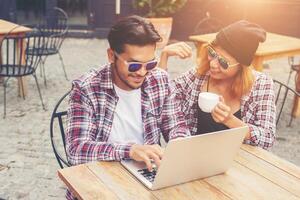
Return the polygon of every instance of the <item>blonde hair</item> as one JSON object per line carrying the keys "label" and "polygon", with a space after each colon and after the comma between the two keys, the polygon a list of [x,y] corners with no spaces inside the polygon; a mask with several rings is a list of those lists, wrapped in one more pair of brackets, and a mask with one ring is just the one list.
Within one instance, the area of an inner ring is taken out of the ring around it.
{"label": "blonde hair", "polygon": [[[236,97],[240,98],[244,95],[248,94],[253,86],[254,78],[252,71],[252,67],[250,66],[240,65],[240,69],[234,78],[233,83],[231,87],[231,92],[230,90],[231,95],[238,96]],[[207,46],[211,45],[212,46],[217,46],[213,44],[205,44],[201,47],[199,59],[197,61],[199,64],[197,68],[197,74],[200,75],[204,75],[208,72],[210,68],[208,59]]]}

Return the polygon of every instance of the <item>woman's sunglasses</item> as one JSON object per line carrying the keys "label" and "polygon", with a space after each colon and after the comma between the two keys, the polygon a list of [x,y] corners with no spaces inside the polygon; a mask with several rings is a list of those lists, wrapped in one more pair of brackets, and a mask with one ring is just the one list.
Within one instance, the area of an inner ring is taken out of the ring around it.
{"label": "woman's sunglasses", "polygon": [[115,56],[124,62],[128,67],[128,71],[131,72],[135,72],[139,70],[145,65],[145,69],[148,71],[152,70],[153,69],[157,66],[158,62],[156,59],[152,60],[148,62],[142,63],[144,62],[129,62],[123,59],[118,53],[114,52]]}
{"label": "woman's sunglasses", "polygon": [[208,46],[207,48],[208,56],[212,58],[213,59],[217,59],[221,67],[226,70],[227,69],[230,67],[233,67],[239,65],[239,63],[232,64],[230,65],[228,61],[223,57],[219,55],[218,54],[212,47]]}

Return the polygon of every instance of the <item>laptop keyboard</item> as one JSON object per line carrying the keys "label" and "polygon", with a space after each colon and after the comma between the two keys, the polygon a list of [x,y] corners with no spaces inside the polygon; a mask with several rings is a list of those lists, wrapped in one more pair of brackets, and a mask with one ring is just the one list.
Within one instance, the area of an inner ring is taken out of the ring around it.
{"label": "laptop keyboard", "polygon": [[154,170],[151,172],[147,169],[141,169],[137,171],[139,172],[139,173],[145,177],[148,181],[153,182],[156,175],[156,170]]}

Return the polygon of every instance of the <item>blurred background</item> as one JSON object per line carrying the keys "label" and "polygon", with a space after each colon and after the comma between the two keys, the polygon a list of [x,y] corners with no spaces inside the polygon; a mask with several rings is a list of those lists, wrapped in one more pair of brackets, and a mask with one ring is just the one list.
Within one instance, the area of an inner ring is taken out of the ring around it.
{"label": "blurred background", "polygon": [[[187,0],[182,8],[171,15],[173,18],[173,26],[171,39],[180,40],[187,40],[189,35],[195,33],[195,28],[199,22],[207,16],[207,12],[214,19],[222,21],[223,26],[240,19],[246,19],[259,24],[268,31],[296,37],[300,37],[300,30],[299,26],[300,14],[300,0]],[[46,15],[46,11],[56,6],[62,8],[69,14],[69,24],[71,29],[68,34],[73,37],[105,37],[110,26],[115,22],[118,17],[126,16],[132,14],[138,14],[143,15],[146,11],[142,9],[136,9],[133,5],[134,0],[0,0],[0,18],[15,22],[19,24],[28,23],[34,24],[38,22],[39,18]],[[115,4],[120,4],[120,13],[116,13],[118,6]]]}

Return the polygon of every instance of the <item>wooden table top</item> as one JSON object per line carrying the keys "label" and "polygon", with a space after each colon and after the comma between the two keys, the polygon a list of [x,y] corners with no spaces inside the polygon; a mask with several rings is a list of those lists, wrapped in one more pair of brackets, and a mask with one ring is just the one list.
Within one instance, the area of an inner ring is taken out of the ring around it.
{"label": "wooden table top", "polygon": [[185,199],[229,199],[269,200],[293,200],[300,199],[300,168],[295,165],[280,158],[260,148],[247,145],[242,146],[236,157],[233,165],[228,171],[223,174],[210,177],[154,191],[149,190],[145,187],[137,180],[118,162],[95,162],[66,168],[58,171],[58,175],[63,181],[74,193],[80,199],[124,199],[122,200],[131,199],[176,199],[180,200]]}
{"label": "wooden table top", "polygon": [[[300,39],[293,37],[277,34],[267,32],[266,42],[260,43],[255,55],[258,56],[266,56],[274,54],[280,54],[284,57],[284,53],[289,52],[296,51],[300,51]],[[193,41],[201,43],[205,43],[213,41],[214,38],[215,40],[216,33],[212,33],[210,34],[198,35],[190,36],[189,39]]]}
{"label": "wooden table top", "polygon": [[[0,19],[0,36],[3,35],[7,34],[10,30],[11,30],[15,27],[20,25],[4,20]],[[15,34],[23,33],[32,31],[32,29],[24,26],[19,26],[21,27],[18,27],[11,32],[12,35]]]}

